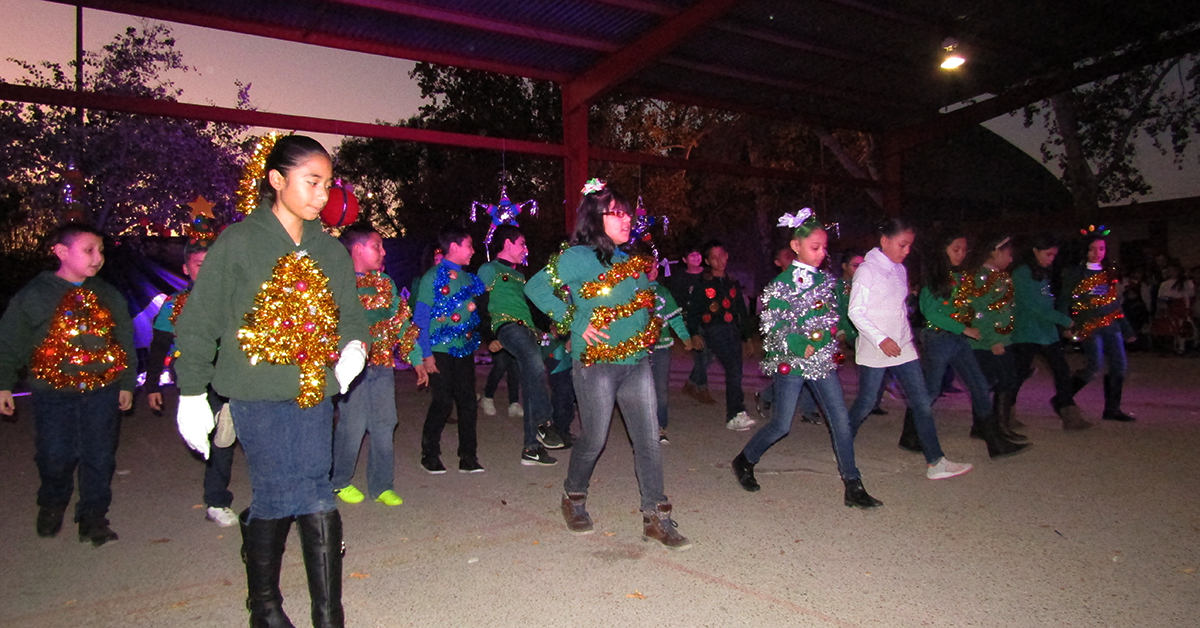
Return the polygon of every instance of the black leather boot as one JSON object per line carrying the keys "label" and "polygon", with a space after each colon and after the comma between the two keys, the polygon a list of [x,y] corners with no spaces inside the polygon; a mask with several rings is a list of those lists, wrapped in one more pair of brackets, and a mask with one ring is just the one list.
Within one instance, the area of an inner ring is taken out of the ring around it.
{"label": "black leather boot", "polygon": [[109,542],[118,540],[118,536],[109,526],[109,521],[105,516],[100,514],[89,513],[79,515],[78,532],[78,537],[81,542],[89,542],[95,547],[99,547]]}
{"label": "black leather boot", "polygon": [[311,600],[313,628],[344,628],[344,612],[342,604],[342,571],[343,561],[342,524],[339,511],[335,510],[298,516],[297,523],[300,535]]}
{"label": "black leather boot", "polygon": [[1107,375],[1104,378],[1104,396],[1105,404],[1102,419],[1106,420],[1122,422],[1134,422],[1135,418],[1123,412],[1120,407],[1122,398],[1123,386],[1124,377]]}
{"label": "black leather boot", "polygon": [[1012,442],[1005,437],[999,427],[998,419],[994,414],[984,418],[980,428],[982,439],[986,444],[989,456],[994,459],[1014,455],[1028,448],[1031,444]]}
{"label": "black leather boot", "polygon": [[293,518],[273,519],[249,519],[249,511],[245,510],[238,516],[243,538],[242,557],[246,566],[248,591],[247,608],[250,612],[250,628],[295,628],[282,609],[282,597],[279,587],[281,565],[287,537]]}
{"label": "black leather boot", "polygon": [[845,489],[844,498],[844,504],[848,507],[857,507],[866,509],[878,507],[883,505],[883,503],[869,495],[863,486],[861,479],[855,479],[851,480],[844,480]]}
{"label": "black leather boot", "polygon": [[754,464],[750,463],[743,452],[738,454],[731,463],[731,468],[742,488],[747,491],[751,492],[755,492],[761,489],[754,475]]}
{"label": "black leather boot", "polygon": [[914,415],[911,409],[906,410],[903,422],[902,432],[898,444],[899,447],[907,451],[921,453],[923,450],[915,425]]}
{"label": "black leather boot", "polygon": [[56,536],[61,530],[65,513],[66,506],[40,506],[36,521],[36,530],[39,537],[47,538]]}
{"label": "black leather boot", "polygon": [[993,415],[996,420],[996,425],[1001,436],[1010,441],[1024,441],[1028,439],[1025,435],[1015,432],[1012,424],[1013,408],[1015,399],[1013,393],[1009,392],[998,392],[993,394]]}

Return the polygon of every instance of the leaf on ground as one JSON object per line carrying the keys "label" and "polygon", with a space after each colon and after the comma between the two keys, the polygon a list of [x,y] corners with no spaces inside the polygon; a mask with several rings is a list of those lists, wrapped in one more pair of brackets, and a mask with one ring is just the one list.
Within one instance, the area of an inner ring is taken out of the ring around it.
{"label": "leaf on ground", "polygon": [[357,572],[353,572],[349,574],[349,578],[364,579],[371,577],[369,574],[365,574]]}
{"label": "leaf on ground", "polygon": [[604,534],[609,537],[613,536],[617,533],[611,532],[605,532]]}
{"label": "leaf on ground", "polygon": [[534,545],[539,545],[539,541],[535,540],[531,543]]}
{"label": "leaf on ground", "polygon": [[626,598],[646,599],[646,596],[638,591],[640,590],[635,590],[635,593],[627,594]]}
{"label": "leaf on ground", "polygon": [[196,504],[192,506],[192,509],[202,509],[206,507],[202,504]]}
{"label": "leaf on ground", "polygon": [[1189,574],[1195,573],[1198,570],[1194,567],[1184,567],[1186,568],[1181,568],[1182,573]]}
{"label": "leaf on ground", "polygon": [[189,604],[188,603],[187,601],[182,601],[178,602],[174,603],[176,604],[172,604],[171,608],[178,608],[185,607]]}
{"label": "leaf on ground", "polygon": [[169,543],[171,540],[168,538],[162,538],[158,539],[150,540],[149,543],[154,544],[160,544]]}

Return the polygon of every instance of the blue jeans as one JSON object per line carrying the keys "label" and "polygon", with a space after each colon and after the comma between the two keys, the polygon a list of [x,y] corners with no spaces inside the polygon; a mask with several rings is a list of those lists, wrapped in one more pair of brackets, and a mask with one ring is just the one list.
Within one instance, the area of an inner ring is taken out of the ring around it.
{"label": "blue jeans", "polygon": [[[818,407],[818,403],[814,392],[810,386],[804,386],[801,390],[798,402],[799,409],[801,416],[807,417],[816,411]],[[766,404],[773,404],[775,399],[775,386],[773,378],[771,383],[759,393],[759,399]]]}
{"label": "blue jeans", "polygon": [[840,475],[845,480],[860,479],[861,475],[855,464],[852,434],[838,374],[834,372],[819,380],[805,380],[802,376],[777,374],[773,378],[776,399],[772,407],[772,420],[754,435],[743,449],[743,453],[749,462],[756,464],[770,447],[789,433],[797,403],[803,390],[810,390],[827,417],[832,444]]}
{"label": "blue jeans", "polygon": [[570,494],[586,494],[597,461],[605,446],[615,405],[619,406],[634,450],[635,471],[639,487],[642,512],[654,512],[658,504],[666,503],[661,453],[655,416],[656,401],[648,358],[634,364],[595,364],[586,367],[576,360],[572,369],[575,391],[579,406],[582,432],[572,449],[564,490]]}
{"label": "blue jeans", "polygon": [[[936,425],[931,412],[931,404],[926,382],[918,361],[914,360],[899,365],[885,368],[876,368],[859,365],[859,393],[849,413],[849,417],[852,434],[856,435],[858,430],[874,406],[885,373],[891,372],[904,391],[909,409],[913,412],[914,421],[927,463],[934,464],[944,456],[937,435]],[[940,388],[940,375],[937,383]]]}
{"label": "blue jeans", "polygon": [[660,349],[655,349],[648,355],[652,372],[657,406],[657,419],[659,428],[666,429],[668,425],[668,394],[671,360],[671,347]]}
{"label": "blue jeans", "polygon": [[520,385],[519,380],[520,374],[516,362],[516,358],[510,353],[502,350],[492,354],[492,365],[486,380],[483,396],[487,398],[494,398],[500,382],[503,377],[506,381],[509,404],[520,402]]}
{"label": "blue jeans", "polygon": [[741,334],[737,327],[732,324],[718,323],[703,328],[703,337],[705,344],[712,352],[725,372],[726,421],[732,419],[736,414],[745,410],[742,382],[743,374],[743,350]]}
{"label": "blue jeans", "polygon": [[75,520],[85,517],[102,517],[107,513],[112,500],[111,480],[115,470],[115,456],[120,430],[119,385],[111,384],[101,388],[80,393],[73,390],[34,391],[32,397],[35,431],[35,462],[41,479],[36,504],[45,507],[67,507],[74,490],[74,475],[78,469],[79,496],[75,511]]}
{"label": "blue jeans", "polygon": [[691,352],[693,357],[693,366],[691,371],[687,380],[697,388],[706,388],[708,384],[707,370],[713,356],[712,352],[707,345],[703,349]]}
{"label": "blue jeans", "polygon": [[1107,374],[1112,377],[1124,378],[1128,367],[1124,343],[1124,338],[1119,325],[1114,323],[1095,332],[1081,343],[1086,360],[1084,368],[1076,372],[1073,376],[1089,383],[1100,370],[1101,361],[1107,364]]}
{"label": "blue jeans", "polygon": [[575,419],[575,410],[576,402],[573,384],[572,367],[559,372],[554,372],[559,364],[557,359],[551,357],[546,359],[546,367],[551,394],[551,401],[554,426],[557,432],[565,438],[570,434],[571,425]]}
{"label": "blue jeans", "polygon": [[245,454],[252,491],[250,519],[276,519],[328,511],[336,509],[330,478],[332,460],[333,406],[330,399],[326,398],[314,407],[301,409],[294,400],[280,401],[246,401],[234,399],[230,401],[236,434]]}
{"label": "blue jeans", "polygon": [[550,422],[552,418],[552,410],[545,367],[538,336],[530,328],[514,323],[502,325],[498,331],[498,337],[507,352],[514,356],[524,395],[524,449],[536,449],[539,445],[537,438],[537,427]]}
{"label": "blue jeans", "polygon": [[331,483],[334,489],[344,488],[350,484],[354,475],[362,441],[365,434],[370,434],[367,470],[367,492],[373,500],[386,491],[394,489],[394,431],[398,423],[395,394],[394,371],[390,366],[368,365],[351,385],[348,392],[337,399],[339,418],[334,433]]}
{"label": "blue jeans", "polygon": [[977,355],[972,349],[966,336],[942,330],[927,329],[922,330],[922,357],[925,375],[926,389],[931,403],[937,399],[944,386],[944,377],[950,365],[961,376],[971,396],[973,414],[976,421],[991,414],[990,386],[977,360]]}

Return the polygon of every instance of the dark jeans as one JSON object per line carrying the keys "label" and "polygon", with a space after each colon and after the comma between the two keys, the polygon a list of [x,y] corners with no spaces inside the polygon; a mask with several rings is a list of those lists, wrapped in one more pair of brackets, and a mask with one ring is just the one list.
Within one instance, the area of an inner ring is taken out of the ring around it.
{"label": "dark jeans", "polygon": [[565,437],[570,434],[570,429],[576,415],[576,401],[572,374],[573,368],[568,368],[559,372],[554,372],[560,363],[557,359],[550,357],[546,361],[553,414],[553,424],[557,432]]}
{"label": "dark jeans", "polygon": [[1100,370],[1101,361],[1107,364],[1107,375],[1124,379],[1127,368],[1127,361],[1124,343],[1124,337],[1118,325],[1114,323],[1095,332],[1081,343],[1086,360],[1084,368],[1076,372],[1074,376],[1086,382],[1090,382]]}
{"label": "dark jeans", "polygon": [[477,417],[477,406],[475,396],[475,375],[474,356],[455,357],[443,352],[434,352],[435,365],[439,372],[429,374],[429,383],[432,399],[423,428],[422,439],[422,458],[438,458],[441,453],[441,436],[452,410],[457,411],[459,444],[457,453],[461,461],[475,458],[477,453],[476,423]]}
{"label": "dark jeans", "polygon": [[974,350],[975,357],[992,390],[997,393],[1008,393],[1015,394],[1018,388],[1018,384],[1015,355],[1010,347],[1006,347],[1003,354],[998,355],[989,350]]}
{"label": "dark jeans", "polygon": [[519,379],[520,375],[516,358],[509,352],[502,350],[492,354],[492,365],[486,380],[483,396],[487,398],[494,398],[500,382],[502,378],[506,379],[506,384],[509,404],[520,402],[520,388]]}
{"label": "dark jeans", "polygon": [[776,400],[772,407],[772,420],[756,433],[742,450],[748,462],[756,464],[770,447],[789,433],[798,400],[804,390],[811,391],[827,417],[833,448],[841,477],[845,480],[861,479],[860,473],[855,464],[852,433],[839,379],[836,371],[819,380],[805,380],[802,376],[777,374],[773,376],[773,383],[776,389]]}
{"label": "dark jeans", "polygon": [[236,434],[245,454],[252,491],[250,519],[276,519],[328,511],[336,509],[330,478],[333,434],[333,405],[328,397],[313,407],[302,410],[295,400],[279,401],[245,401],[234,399],[230,401]]}
{"label": "dark jeans", "polygon": [[[807,417],[818,410],[818,403],[814,392],[809,385],[804,385],[801,390],[798,402],[798,406],[801,416]],[[773,404],[775,400],[775,387],[774,378],[771,383],[759,393],[760,400],[765,404]]]}
{"label": "dark jeans", "polygon": [[537,435],[537,427],[551,421],[552,409],[549,394],[547,377],[538,336],[530,328],[514,323],[509,323],[499,328],[498,336],[505,349],[499,353],[510,353],[515,359],[514,367],[520,376],[525,401],[524,408],[524,449],[533,449],[538,446]]}
{"label": "dark jeans", "polygon": [[635,471],[641,496],[640,508],[644,512],[654,512],[657,504],[668,502],[663,490],[663,470],[655,411],[654,389],[648,358],[632,365],[600,363],[585,367],[577,361],[573,364],[573,379],[579,406],[582,432],[572,449],[564,490],[572,494],[587,494],[594,468],[606,444],[615,405],[619,406],[634,450]]}
{"label": "dark jeans", "polygon": [[966,336],[945,331],[928,329],[922,330],[922,359],[925,376],[926,389],[932,404],[941,393],[945,384],[944,378],[950,366],[961,376],[970,393],[974,418],[977,421],[990,415],[992,407],[989,383],[977,359],[977,353],[972,350]]}
{"label": "dark jeans", "polygon": [[[235,446],[231,444],[229,447],[218,447],[213,443],[216,433],[215,429],[209,436],[210,444],[210,455],[207,461],[203,480],[204,496],[204,504],[209,507],[228,508],[232,505],[233,495],[229,488],[231,477]],[[215,415],[228,400],[215,393],[210,386],[208,392],[208,401],[211,409]]]}
{"label": "dark jeans", "polygon": [[934,464],[944,456],[937,435],[936,426],[931,411],[931,404],[927,387],[919,361],[913,360],[900,365],[884,368],[876,368],[859,365],[859,393],[849,413],[849,418],[852,434],[856,435],[858,430],[874,406],[885,373],[890,372],[900,384],[906,396],[909,409],[913,411],[914,421],[927,463]]}
{"label": "dark jeans", "polygon": [[702,333],[705,346],[709,348],[725,371],[725,380],[726,420],[732,419],[736,414],[745,410],[742,382],[743,372],[743,349],[740,331],[733,324],[711,324],[704,328]]}
{"label": "dark jeans", "polygon": [[649,354],[650,365],[652,372],[657,407],[656,411],[658,426],[662,429],[666,429],[668,425],[668,394],[671,360],[671,347],[656,349]]}
{"label": "dark jeans", "polygon": [[115,455],[120,431],[119,385],[111,384],[101,388],[80,393],[73,390],[61,391],[35,391],[32,395],[35,431],[35,461],[40,477],[37,504],[44,507],[67,507],[74,490],[74,477],[77,469],[80,495],[75,511],[76,521],[84,517],[102,517],[107,513],[112,501],[111,481],[115,470]]}
{"label": "dark jeans", "polygon": [[350,484],[355,472],[363,437],[369,433],[369,455],[367,465],[367,493],[372,499],[377,498],[385,491],[394,490],[394,432],[398,422],[396,407],[394,369],[389,366],[368,365],[351,385],[347,393],[338,397],[339,419],[334,431],[333,458],[331,482],[334,489],[342,489]]}
{"label": "dark jeans", "polygon": [[708,384],[707,371],[709,365],[712,359],[713,355],[707,344],[703,349],[691,352],[693,359],[693,364],[692,369],[687,380],[697,388],[706,388]]}
{"label": "dark jeans", "polygon": [[1014,354],[1018,382],[1014,398],[1023,384],[1032,374],[1032,363],[1035,356],[1041,355],[1050,368],[1052,373],[1055,387],[1055,396],[1051,401],[1052,405],[1056,411],[1064,407],[1074,405],[1073,396],[1070,381],[1070,370],[1065,357],[1063,345],[1060,341],[1045,345],[1030,343],[1021,343],[1012,345],[1010,349]]}

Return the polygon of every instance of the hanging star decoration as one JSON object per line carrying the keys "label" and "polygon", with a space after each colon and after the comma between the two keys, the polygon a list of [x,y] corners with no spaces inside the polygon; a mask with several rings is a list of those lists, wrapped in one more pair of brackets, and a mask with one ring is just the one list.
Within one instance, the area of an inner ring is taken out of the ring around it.
{"label": "hanging star decoration", "polygon": [[491,223],[484,240],[484,246],[487,257],[490,261],[490,244],[496,228],[504,224],[518,225],[516,218],[527,206],[531,216],[536,216],[538,208],[537,202],[531,199],[520,203],[513,203],[507,196],[506,186],[501,186],[501,193],[500,200],[495,204],[490,204],[478,201],[473,201],[471,209],[471,221],[475,222],[477,218],[477,210],[483,208],[491,218]]}
{"label": "hanging star decoration", "polygon": [[323,400],[326,378],[326,367],[332,367],[339,359],[338,346],[340,338],[338,331],[339,309],[328,287],[328,280],[315,261],[304,250],[285,255],[278,260],[269,279],[256,296],[253,309],[244,315],[245,325],[239,329],[237,335],[241,348],[253,366],[260,362],[279,365],[295,365],[299,367],[299,393],[296,400],[301,408],[312,408]]}
{"label": "hanging star decoration", "polygon": [[126,366],[127,355],[113,335],[115,324],[111,312],[101,304],[95,293],[79,286],[68,291],[58,305],[46,337],[33,353],[30,369],[33,376],[61,389],[72,389],[82,392],[102,387],[114,382]]}
{"label": "hanging star decoration", "polygon": [[[649,215],[644,205],[643,199],[640,195],[637,200],[631,232],[631,240],[648,243],[655,258],[661,257],[653,241],[652,228],[661,225],[662,233],[666,235],[669,225],[669,217]],[[669,264],[667,270],[666,276],[669,276]]]}
{"label": "hanging star decoration", "polygon": [[275,144],[284,135],[277,132],[272,132],[259,138],[250,157],[243,168],[243,173],[236,192],[237,200],[236,210],[243,215],[248,215],[257,207],[259,200],[260,182],[265,176],[265,162]]}

